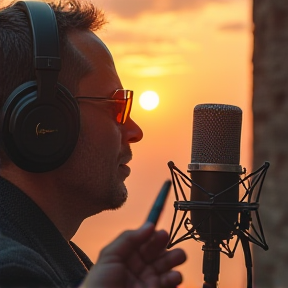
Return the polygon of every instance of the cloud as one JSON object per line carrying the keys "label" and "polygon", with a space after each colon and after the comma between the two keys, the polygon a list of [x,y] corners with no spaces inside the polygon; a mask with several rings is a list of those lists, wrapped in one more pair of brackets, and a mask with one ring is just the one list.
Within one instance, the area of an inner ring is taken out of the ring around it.
{"label": "cloud", "polygon": [[[167,52],[160,55],[151,55],[143,54],[139,53],[134,55],[130,54],[123,55],[118,62],[119,66],[125,68],[121,73],[122,75],[127,74],[134,76],[143,77],[156,77],[158,76],[182,74],[188,73],[188,70],[191,70],[191,67],[187,67],[186,63],[181,55],[171,53]],[[129,67],[129,69],[126,68]]]}
{"label": "cloud", "polygon": [[[111,30],[101,38],[106,42],[113,56],[117,63],[118,70],[121,75],[129,75],[141,77],[154,77],[174,74],[184,74],[189,72],[193,67],[187,66],[187,54],[196,53],[200,49],[199,44],[187,37],[181,36],[179,32],[177,38],[171,28],[163,34],[165,27],[172,26],[166,24],[167,19],[161,26],[156,29],[143,29],[149,25],[147,17],[146,20],[139,21],[132,29],[128,27],[129,23],[118,22],[115,26],[118,30]],[[181,28],[182,33],[185,32]],[[158,16],[158,21],[161,21]]]}
{"label": "cloud", "polygon": [[138,33],[134,31],[127,32],[119,31],[108,34],[105,40],[108,43],[114,58],[117,58],[117,66],[125,67],[124,71],[120,71],[122,75],[126,74],[143,77],[154,77],[173,74],[180,74],[187,73],[187,68],[184,53],[190,53],[198,49],[197,44],[188,39],[176,39],[171,36],[173,35],[166,34],[165,37],[156,33],[151,35],[143,33]]}
{"label": "cloud", "polygon": [[222,3],[226,3],[234,1],[235,0],[170,0],[170,2],[167,8],[169,9],[167,10],[179,10],[192,9],[190,8],[195,9],[203,7],[208,4],[213,3],[217,3],[221,4]]}
{"label": "cloud", "polygon": [[242,22],[238,21],[240,22],[233,22],[227,23],[220,25],[218,29],[221,31],[234,32],[240,31],[247,30],[247,27],[248,28],[246,23]]}
{"label": "cloud", "polygon": [[242,0],[116,0],[98,0],[96,3],[96,0],[93,0],[96,5],[101,8],[105,11],[111,12],[116,15],[120,17],[127,18],[133,18],[145,13],[149,12],[153,13],[172,12],[181,10],[194,9],[198,9],[208,4],[213,3],[226,3],[238,1],[244,1]]}
{"label": "cloud", "polygon": [[[102,30],[97,33],[110,49],[121,75],[136,75],[144,77],[156,77],[165,75],[186,74],[194,70],[195,66],[194,64],[207,48],[214,44],[217,46],[218,42],[214,43],[215,35],[228,31],[238,31],[246,29],[250,26],[243,20],[243,16],[240,12],[246,10],[243,0],[214,0],[215,3],[223,3],[229,1],[231,5],[210,5],[205,9],[198,10],[191,13],[192,9],[174,10],[176,13],[169,12],[157,13],[143,13],[137,19],[120,17],[114,14],[111,15],[110,23]],[[173,3],[175,9],[180,9],[184,4],[186,0],[182,0],[178,3],[167,0],[157,0],[158,8],[166,3],[171,8]],[[138,8],[142,5],[144,10],[146,2],[154,9],[156,4],[148,0],[144,1],[134,0]],[[194,4],[201,5],[214,2],[212,0],[191,0]]]}
{"label": "cloud", "polygon": [[[182,55],[186,53],[196,53],[200,50],[199,44],[194,39],[189,23],[190,16],[188,12],[187,15],[180,15],[183,21],[179,21],[179,16],[175,14],[162,14],[158,16],[149,17],[147,14],[134,22],[118,18],[110,24],[113,26],[108,28],[109,33],[98,33],[101,39],[108,44],[112,51],[112,54],[118,57],[125,57],[130,54],[130,59],[134,59],[140,66],[144,63],[156,63],[161,57],[161,65],[169,65],[172,63],[176,65],[183,61]],[[140,55],[142,60],[145,54],[145,61],[141,62],[133,56]],[[174,60],[172,61],[168,61],[169,58]],[[174,56],[176,55],[180,56],[177,58]]]}
{"label": "cloud", "polygon": [[93,0],[96,6],[101,8],[105,11],[111,12],[116,15],[120,17],[127,18],[133,18],[146,11],[152,10],[154,7],[154,0],[109,0],[97,1]]}

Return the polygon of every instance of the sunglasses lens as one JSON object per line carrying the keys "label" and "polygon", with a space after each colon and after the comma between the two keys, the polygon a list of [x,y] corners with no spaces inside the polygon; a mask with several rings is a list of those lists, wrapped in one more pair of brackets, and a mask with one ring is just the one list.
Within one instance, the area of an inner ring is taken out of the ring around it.
{"label": "sunglasses lens", "polygon": [[123,118],[123,122],[124,124],[127,118],[130,114],[131,109],[132,105],[132,98],[133,97],[127,99],[127,100],[125,109]]}
{"label": "sunglasses lens", "polygon": [[116,119],[118,123],[124,124],[126,120],[130,113],[132,104],[133,92],[134,91],[128,90],[117,90],[113,96],[112,98],[116,100],[117,100],[115,104],[116,115]]}
{"label": "sunglasses lens", "polygon": [[125,114],[126,100],[120,100],[116,102],[115,103],[115,109],[116,115],[116,119],[118,123],[124,123],[123,120],[123,115]]}

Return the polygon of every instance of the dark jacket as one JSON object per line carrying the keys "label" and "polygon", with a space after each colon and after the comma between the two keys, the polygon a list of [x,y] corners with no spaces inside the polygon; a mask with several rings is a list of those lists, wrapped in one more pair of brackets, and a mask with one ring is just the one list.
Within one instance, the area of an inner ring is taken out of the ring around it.
{"label": "dark jacket", "polygon": [[43,212],[28,196],[8,181],[0,177],[0,287],[76,287],[80,284],[87,272],[91,268],[92,263],[79,247],[72,242],[67,242],[47,216]]}

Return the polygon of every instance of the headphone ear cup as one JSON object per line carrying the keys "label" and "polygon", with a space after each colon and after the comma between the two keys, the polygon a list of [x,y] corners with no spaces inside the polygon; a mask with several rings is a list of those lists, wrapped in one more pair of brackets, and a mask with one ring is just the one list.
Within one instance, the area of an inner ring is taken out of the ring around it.
{"label": "headphone ear cup", "polygon": [[37,97],[37,84],[34,80],[23,84],[14,90],[5,103],[2,112],[2,139],[3,147],[9,157],[16,165],[25,170],[31,172],[44,172],[52,170],[63,164],[71,154],[76,146],[79,135],[80,125],[80,116],[78,104],[68,90],[59,84],[57,84],[55,95],[44,99]]}

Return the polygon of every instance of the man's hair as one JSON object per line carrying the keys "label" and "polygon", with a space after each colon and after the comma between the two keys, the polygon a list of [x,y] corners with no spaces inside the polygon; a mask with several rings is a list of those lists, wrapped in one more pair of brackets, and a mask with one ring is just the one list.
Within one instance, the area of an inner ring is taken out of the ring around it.
{"label": "man's hair", "polygon": [[[4,102],[16,87],[28,81],[36,80],[33,62],[33,41],[31,28],[26,15],[19,7],[13,5],[16,1],[7,7],[0,9],[0,104],[1,108]],[[98,31],[106,22],[103,12],[94,7],[91,3],[78,0],[60,1],[56,3],[54,2],[48,3],[54,11],[56,16],[59,31],[60,53],[62,60],[62,68],[59,74],[59,82],[68,88],[72,94],[76,93],[78,84],[80,80],[86,73],[90,71],[90,65],[83,55],[69,42],[67,35],[70,31],[85,30]]]}
{"label": "man's hair", "polygon": [[[33,61],[33,42],[32,33],[28,17],[18,6],[14,5],[15,1],[9,5],[0,9],[0,107],[2,107],[9,95],[20,85],[28,81],[35,81],[36,79]],[[60,54],[62,61],[62,67],[59,76],[59,82],[70,90],[73,95],[77,92],[79,82],[85,75],[91,71],[90,64],[86,58],[69,42],[68,36],[69,32],[85,30],[97,31],[106,23],[104,15],[102,11],[96,8],[89,2],[83,3],[82,0],[53,0],[57,2],[48,3],[54,11],[57,20],[60,46]],[[3,166],[8,161],[7,157],[0,147],[0,158]]]}

